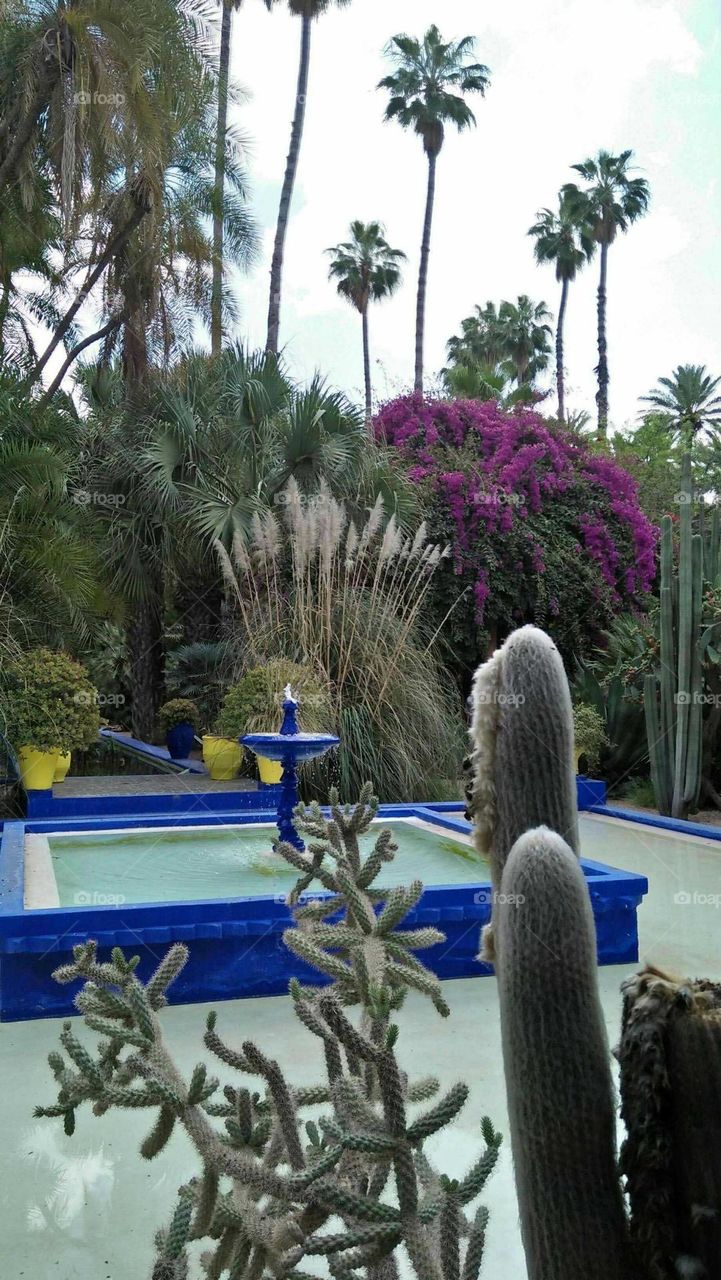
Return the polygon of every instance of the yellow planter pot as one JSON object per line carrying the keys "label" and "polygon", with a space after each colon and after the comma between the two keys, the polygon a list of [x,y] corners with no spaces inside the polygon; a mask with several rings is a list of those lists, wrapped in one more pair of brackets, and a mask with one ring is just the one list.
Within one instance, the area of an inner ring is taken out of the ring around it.
{"label": "yellow planter pot", "polygon": [[276,784],[280,783],[283,772],[283,766],[281,762],[271,760],[258,754],[257,761],[261,783],[270,784]]}
{"label": "yellow planter pot", "polygon": [[47,790],[52,788],[58,756],[57,750],[50,752],[38,750],[30,746],[24,746],[17,749],[17,757],[21,783],[25,790]]}
{"label": "yellow planter pot", "polygon": [[71,764],[71,752],[60,753],[57,754],[53,782],[60,783],[65,780]]}
{"label": "yellow planter pot", "polygon": [[202,739],[203,749],[203,761],[212,780],[227,781],[233,780],[237,776],[242,760],[243,751],[240,744],[230,739],[218,737],[213,735],[204,735]]}

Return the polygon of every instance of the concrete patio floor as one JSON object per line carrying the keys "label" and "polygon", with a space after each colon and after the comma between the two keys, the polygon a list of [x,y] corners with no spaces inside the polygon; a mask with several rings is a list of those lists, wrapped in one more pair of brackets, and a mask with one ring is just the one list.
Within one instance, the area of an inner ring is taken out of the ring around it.
{"label": "concrete patio floor", "polygon": [[[196,1171],[198,1163],[181,1133],[152,1164],[140,1161],[136,1149],[149,1127],[148,1116],[126,1111],[99,1119],[80,1113],[74,1138],[66,1139],[58,1121],[33,1121],[32,1106],[55,1098],[46,1059],[62,1026],[54,1019],[0,1026],[0,1124],[4,1138],[0,1162],[0,1231],[3,1242],[2,1280],[146,1280],[151,1263],[153,1230],[167,1219],[178,1185]],[[641,958],[680,974],[721,977],[721,843],[669,835],[631,823],[584,817],[583,854],[648,875],[651,890],[640,911]],[[480,1117],[486,1112],[507,1135],[507,1126],[496,983],[492,977],[445,983],[444,990],[453,1014],[444,1024],[424,998],[411,996],[402,1012],[399,1054],[402,1062],[413,1074],[437,1074],[444,1085],[465,1078],[472,1096],[452,1129],[428,1146],[439,1167],[452,1175],[466,1170],[478,1148]],[[251,1037],[289,1069],[296,1084],[319,1079],[318,1041],[297,1024],[286,997],[226,1002],[218,1007],[221,1033],[234,1044]],[[490,1280],[521,1280],[526,1273],[520,1241],[509,1142],[483,1198],[492,1212],[482,1276]],[[162,1014],[168,1041],[186,1074],[205,1055],[200,1043],[208,1005],[170,1008]],[[598,970],[600,991],[611,1044],[617,1035],[620,1015],[619,983],[633,968],[616,966]],[[222,1081],[231,1075],[218,1063]]]}

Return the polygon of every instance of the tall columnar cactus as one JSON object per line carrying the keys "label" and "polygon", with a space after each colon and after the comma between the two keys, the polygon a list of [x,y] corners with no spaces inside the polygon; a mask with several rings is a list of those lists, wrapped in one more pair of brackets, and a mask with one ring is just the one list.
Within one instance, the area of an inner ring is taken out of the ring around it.
{"label": "tall columnar cactus", "polygon": [[[586,883],[574,850],[547,824],[521,834],[506,857],[494,910],[504,1065],[521,1224],[529,1280],[708,1280],[721,1274],[721,1131],[718,1118],[721,1093],[721,986],[704,981],[680,982],[648,968],[624,985],[624,1012],[620,1049],[622,1113],[627,1130],[618,1171],[615,1144],[615,1105],[609,1054],[597,989],[595,932]],[[526,778],[532,770],[533,739],[517,739],[514,768],[498,769],[501,717],[476,745],[470,799],[487,823],[490,797],[498,812],[523,811]],[[567,772],[565,754],[547,755],[546,810],[552,810],[552,792],[564,794]],[[560,703],[554,692],[543,720],[553,719]],[[622,1190],[629,1194],[630,1216],[625,1213]],[[475,682],[488,680],[488,663]],[[534,664],[527,660],[528,679],[534,679]],[[543,652],[534,635],[525,642]]]}
{"label": "tall columnar cactus", "polygon": [[[359,843],[378,810],[368,786],[356,807],[341,807],[332,795],[330,820],[316,807],[296,809],[296,822],[309,838],[308,851],[276,846],[300,874],[290,898],[297,926],[285,935],[286,944],[334,982],[316,991],[291,984],[295,1014],[322,1046],[327,1078],[315,1087],[293,1088],[278,1065],[250,1040],[232,1048],[217,1034],[215,1013],[208,1016],[204,1047],[240,1079],[222,1088],[201,1061],[187,1079],[177,1069],[164,1042],[159,1015],[167,989],[186,961],[186,948],[174,945],[148,983],[142,984],[120,950],[101,963],[93,942],[75,949],[73,962],[56,971],[59,982],[84,981],[76,1002],[88,1028],[101,1038],[93,1055],[66,1024],[61,1035],[62,1052],[48,1058],[58,1086],[57,1102],[36,1114],[60,1117],[71,1134],[77,1109],[87,1103],[98,1116],[112,1108],[144,1108],[155,1118],[140,1151],[146,1160],[159,1156],[177,1125],[191,1138],[203,1173],[182,1186],[170,1225],[159,1233],[152,1280],[187,1280],[195,1257],[193,1242],[205,1241],[200,1264],[206,1280],[309,1280],[302,1263],[324,1261],[333,1280],[396,1280],[395,1248],[402,1243],[419,1280],[478,1280],[489,1212],[476,1202],[497,1160],[501,1137],[486,1117],[481,1124],[485,1147],[464,1176],[453,1180],[437,1174],[424,1151],[424,1142],[453,1120],[465,1103],[469,1089],[460,1082],[418,1115],[410,1110],[438,1094],[437,1080],[408,1081],[395,1056],[398,1028],[390,1019],[411,987],[429,996],[441,1014],[448,1014],[438,981],[413,954],[443,939],[434,928],[400,929],[422,893],[421,882],[384,891],[373,886],[379,872],[397,851],[389,831],[382,831],[365,858]],[[302,1123],[303,1109],[324,1106],[321,1118]],[[307,902],[304,892],[317,881],[326,893]],[[344,1008],[358,1005],[361,1017],[351,1021]]]}
{"label": "tall columnar cactus", "polygon": [[[512,633],[501,648],[476,672],[472,692],[471,754],[468,763],[472,778],[467,792],[469,816],[473,819],[475,844],[479,852],[489,856],[494,892],[499,893],[505,860],[518,837],[531,828],[544,824],[561,835],[578,855],[579,849],[572,708],[568,684],[559,652],[548,635],[533,626],[525,626]],[[493,920],[483,933],[483,959],[494,960]]]}
{"label": "tall columnar cactus", "polygon": [[661,813],[681,818],[697,808],[702,776],[703,657],[708,637],[701,632],[704,572],[702,535],[693,533],[692,514],[693,510],[690,463],[688,456],[684,459],[679,522],[678,573],[674,571],[673,523],[670,516],[664,516],[661,523],[660,648],[660,671],[645,677],[644,700],[651,774],[657,805]]}
{"label": "tall columnar cactus", "polygon": [[499,995],[510,1126],[523,1240],[530,1280],[627,1280],[632,1273],[626,1223],[615,1158],[615,1104],[604,1023],[597,991],[594,923],[584,877],[575,854],[557,834],[539,827],[519,838],[507,860],[497,910],[497,947],[499,954]]}

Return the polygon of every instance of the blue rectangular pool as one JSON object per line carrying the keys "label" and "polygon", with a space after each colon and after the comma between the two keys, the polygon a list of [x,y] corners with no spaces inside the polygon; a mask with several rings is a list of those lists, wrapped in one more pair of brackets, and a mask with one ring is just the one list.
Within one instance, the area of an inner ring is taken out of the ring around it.
{"label": "blue rectangular pool", "polygon": [[[97,939],[102,957],[116,944],[141,957],[140,974],[149,974],[170,942],[189,942],[191,959],[170,994],[175,1003],[286,993],[290,976],[318,984],[320,978],[287,950],[281,937],[292,921],[284,899],[296,876],[283,860],[272,853],[270,815],[236,814],[209,825],[207,816],[198,820],[158,818],[75,820],[71,825],[39,821],[6,823],[0,846],[0,1018],[13,1020],[72,1013],[74,992],[53,982],[51,974],[79,942]],[[423,954],[424,961],[441,979],[484,975],[492,970],[477,960],[480,930],[490,917],[492,897],[488,868],[472,847],[469,824],[448,805],[381,806],[379,825],[391,826],[400,851],[379,883],[383,888],[421,878],[426,889],[407,925],[434,924],[447,938]],[[599,964],[630,963],[638,959],[637,909],[649,885],[643,876],[583,858],[582,862],[596,919]],[[582,848],[588,847],[582,817]]]}

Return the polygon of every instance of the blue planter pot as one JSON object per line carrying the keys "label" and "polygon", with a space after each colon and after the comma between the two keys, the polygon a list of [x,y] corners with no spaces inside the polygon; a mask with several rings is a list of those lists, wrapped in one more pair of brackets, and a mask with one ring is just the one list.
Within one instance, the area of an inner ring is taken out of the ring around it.
{"label": "blue planter pot", "polygon": [[194,728],[189,722],[183,722],[166,731],[166,743],[172,759],[188,759],[193,748],[195,739]]}

